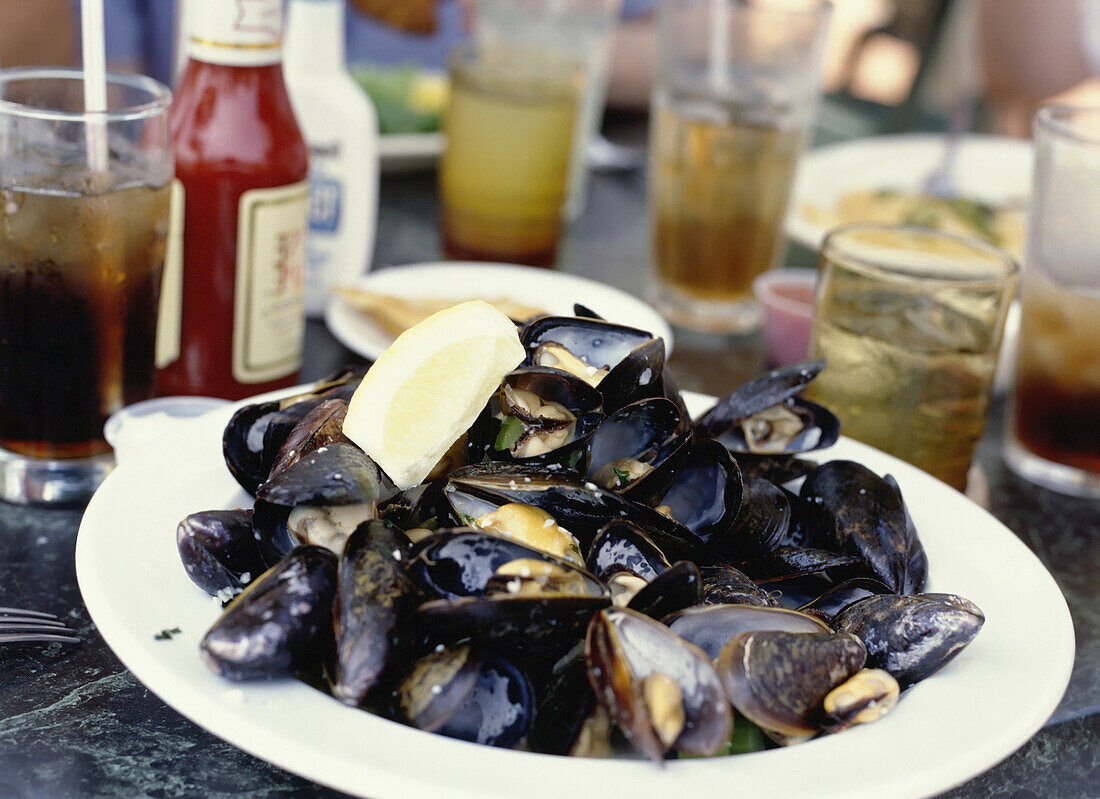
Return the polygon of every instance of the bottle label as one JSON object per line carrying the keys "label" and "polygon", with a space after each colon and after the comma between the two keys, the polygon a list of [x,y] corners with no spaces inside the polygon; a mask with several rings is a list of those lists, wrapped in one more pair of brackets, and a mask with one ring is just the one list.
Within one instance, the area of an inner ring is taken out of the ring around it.
{"label": "bottle label", "polygon": [[186,14],[188,45],[188,53],[193,58],[210,63],[251,66],[279,63],[281,59],[283,24],[283,0],[191,0]]}
{"label": "bottle label", "polygon": [[183,232],[185,195],[182,182],[175,178],[171,185],[169,225],[164,266],[162,276],[155,343],[155,364],[158,369],[168,366],[179,358],[181,349],[183,287]]}
{"label": "bottle label", "polygon": [[242,194],[239,206],[238,240],[233,345],[233,376],[240,383],[260,383],[294,374],[300,368],[305,321],[303,304],[304,294],[305,240],[308,211],[308,181],[287,186],[249,190]]}

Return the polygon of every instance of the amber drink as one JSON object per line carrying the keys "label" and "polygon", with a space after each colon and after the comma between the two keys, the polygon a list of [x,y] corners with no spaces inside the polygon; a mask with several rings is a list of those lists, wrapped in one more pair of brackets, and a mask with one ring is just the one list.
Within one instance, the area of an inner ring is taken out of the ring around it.
{"label": "amber drink", "polygon": [[811,348],[814,357],[826,358],[827,365],[805,394],[838,412],[845,434],[901,458],[963,491],[972,455],[985,426],[1006,311],[1015,289],[1016,265],[1003,253],[980,242],[919,229],[859,226],[832,232],[823,246]]}
{"label": "amber drink", "polygon": [[655,270],[654,304],[676,325],[716,333],[747,333],[760,327],[764,316],[750,288],[754,278],[778,264],[784,249],[783,224],[797,164],[816,105],[820,59],[829,12],[829,4],[810,0],[763,0],[751,4],[734,0],[669,0],[659,5],[659,79],[654,95],[650,137],[650,201]]}
{"label": "amber drink", "polygon": [[0,499],[17,503],[75,505],[85,503],[114,463],[103,432],[106,419],[126,404],[152,398],[159,298],[166,258],[173,160],[168,135],[169,90],[142,75],[107,75],[104,111],[86,111],[83,74],[75,69],[0,69]]}

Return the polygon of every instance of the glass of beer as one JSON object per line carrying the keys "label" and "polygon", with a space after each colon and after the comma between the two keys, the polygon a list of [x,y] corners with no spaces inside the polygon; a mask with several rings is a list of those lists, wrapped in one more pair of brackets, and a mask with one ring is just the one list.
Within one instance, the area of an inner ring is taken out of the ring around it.
{"label": "glass of beer", "polygon": [[493,47],[486,43],[457,48],[450,59],[451,89],[442,122],[447,141],[439,169],[444,248],[451,258],[522,263],[535,266],[552,266],[556,253],[583,80],[581,65],[573,55],[550,48],[520,48],[504,41]]}
{"label": "glass of beer", "polygon": [[173,163],[168,130],[169,90],[155,81],[141,76],[107,76],[107,111],[84,111],[83,75],[78,70],[12,69],[0,71],[0,499],[19,503],[77,505],[85,502],[114,463],[102,431],[106,418],[122,406],[153,396],[154,346],[161,278],[165,257]]}
{"label": "glass of beer", "polygon": [[650,138],[650,206],[656,268],[655,304],[675,325],[723,333],[742,333],[758,329],[763,316],[750,288],[755,277],[778,264],[784,248],[783,223],[797,163],[819,97],[819,74],[830,6],[825,0],[668,0],[659,5],[659,78],[653,101]]}
{"label": "glass of beer", "polygon": [[964,490],[973,451],[984,430],[1006,313],[1015,293],[1018,266],[1005,252],[983,241],[916,227],[862,224],[832,230],[822,245],[811,347],[812,357],[827,359],[824,370],[804,394],[839,414],[845,434],[907,461],[960,490]]}
{"label": "glass of beer", "polygon": [[1021,325],[1014,389],[1009,406],[1005,454],[1007,464],[1024,478],[1064,493],[1100,498],[1100,335],[1095,327],[1100,316],[1100,108],[1049,106],[1039,109],[1034,121],[1035,165],[1021,289]]}

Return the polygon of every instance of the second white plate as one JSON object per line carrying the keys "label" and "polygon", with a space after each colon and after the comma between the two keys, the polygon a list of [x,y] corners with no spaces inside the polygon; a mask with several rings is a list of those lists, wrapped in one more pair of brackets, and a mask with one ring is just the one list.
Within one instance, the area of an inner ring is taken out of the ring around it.
{"label": "second white plate", "polygon": [[[671,354],[673,346],[672,334],[668,324],[654,309],[643,301],[619,289],[582,277],[552,270],[508,264],[469,262],[433,262],[380,269],[359,277],[352,285],[361,289],[404,297],[429,297],[454,298],[458,301],[480,297],[508,297],[532,305],[540,306],[552,314],[572,315],[574,302],[580,302],[610,321],[644,330],[664,339],[667,355]],[[347,348],[368,359],[376,359],[394,340],[389,334],[341,297],[334,295],[326,308],[325,319],[330,331]]]}

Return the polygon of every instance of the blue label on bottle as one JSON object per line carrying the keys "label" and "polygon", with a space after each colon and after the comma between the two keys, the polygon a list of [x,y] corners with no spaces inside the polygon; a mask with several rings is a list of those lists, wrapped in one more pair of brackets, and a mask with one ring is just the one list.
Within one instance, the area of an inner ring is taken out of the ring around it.
{"label": "blue label on bottle", "polygon": [[340,181],[324,175],[313,174],[310,178],[309,205],[309,229],[314,232],[327,233],[334,233],[338,229],[340,222],[342,199],[342,186]]}

